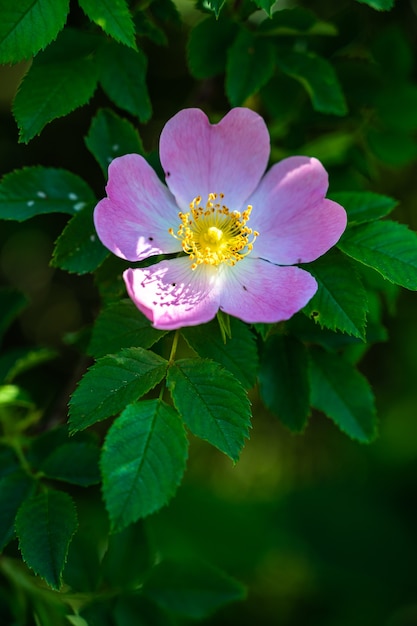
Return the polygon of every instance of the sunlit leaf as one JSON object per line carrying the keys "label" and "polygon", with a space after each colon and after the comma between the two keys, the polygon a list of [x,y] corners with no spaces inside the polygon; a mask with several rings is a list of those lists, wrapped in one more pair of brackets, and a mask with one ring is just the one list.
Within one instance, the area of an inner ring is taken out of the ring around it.
{"label": "sunlit leaf", "polygon": [[129,10],[129,6],[126,0],[78,0],[79,4],[88,17],[98,25],[109,35],[116,40],[132,48],[136,48],[134,24]]}

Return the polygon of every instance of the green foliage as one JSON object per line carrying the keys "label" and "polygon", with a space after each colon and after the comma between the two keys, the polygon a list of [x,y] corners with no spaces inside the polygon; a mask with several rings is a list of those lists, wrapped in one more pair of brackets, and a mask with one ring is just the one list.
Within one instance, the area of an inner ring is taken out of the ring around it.
{"label": "green foliage", "polygon": [[34,481],[26,473],[19,469],[9,474],[0,478],[0,551],[4,548],[14,536],[14,525],[16,514],[21,504],[33,494],[35,486]]}
{"label": "green foliage", "polygon": [[190,71],[195,78],[200,79],[208,78],[219,75],[225,71],[227,59],[227,54],[229,42],[233,41],[238,29],[236,23],[224,16],[219,19],[209,18],[197,23],[191,31],[190,36],[188,41],[187,56]]}
{"label": "green foliage", "polygon": [[244,444],[244,440],[249,437],[250,417],[250,404],[242,386],[233,375],[218,364],[205,359],[182,359],[175,362],[169,369],[167,377],[167,385],[171,393],[174,404],[193,434],[206,440],[230,457],[233,461],[237,461]]}
{"label": "green foliage", "polygon": [[27,298],[22,293],[12,288],[4,287],[0,289],[0,340],[5,331],[18,314],[24,309],[27,303]]}
{"label": "green foliage", "polygon": [[395,1],[396,0],[356,0],[361,3],[367,4],[374,9],[382,11],[389,10],[393,8]]}
{"label": "green foliage", "polygon": [[337,355],[318,349],[311,351],[312,361],[311,375],[312,395],[312,403],[314,407],[322,411],[336,423],[340,429],[352,438],[362,442],[371,442],[377,435],[376,416],[373,393],[367,380],[349,363]]}
{"label": "green foliage", "polygon": [[73,501],[69,495],[61,491],[48,490],[25,501],[19,509],[16,519],[16,530],[23,559],[30,568],[47,582],[53,589],[59,589],[62,581],[62,573],[71,539],[77,527],[77,516]]}
{"label": "green foliage", "polygon": [[92,56],[97,42],[94,37],[67,30],[62,33],[60,37],[43,52],[36,56],[18,91],[14,101],[13,112],[20,131],[20,140],[26,143],[39,134],[46,124],[59,117],[65,116],[78,107],[88,103],[96,88],[98,79],[98,67]]}
{"label": "green foliage", "polygon": [[73,432],[84,429],[95,423],[120,412],[128,405],[145,394],[161,381],[167,369],[168,362],[156,354],[141,348],[122,349],[119,353],[101,358],[89,370],[80,382],[70,401],[70,427]]}
{"label": "green foliage", "polygon": [[69,8],[69,0],[21,0],[17,3],[13,3],[8,0],[0,0],[0,63],[12,63],[29,58],[40,50],[45,48],[54,39],[65,24]]}
{"label": "green foliage", "polygon": [[0,219],[23,221],[42,214],[60,212],[74,215],[94,200],[94,195],[88,186],[81,178],[66,170],[34,166],[36,167],[28,167],[6,174],[0,183]]}
{"label": "green foliage", "polygon": [[140,518],[149,515],[168,502],[173,495],[183,476],[187,455],[188,444],[180,417],[173,408],[158,399],[130,404],[115,421],[109,430],[104,444],[101,462],[103,477],[103,493],[113,530],[117,531]]}
{"label": "green foliage", "polygon": [[104,30],[103,31],[112,37],[117,41],[136,49],[136,45],[134,33],[134,24],[126,0],[79,0],[79,4],[88,17]]}
{"label": "green foliage", "polygon": [[95,444],[79,441],[72,441],[63,444],[54,449],[42,462],[39,469],[46,477],[65,482],[86,487],[100,482],[99,463],[99,448]]}
{"label": "green foliage", "polygon": [[291,430],[295,432],[300,432],[305,428],[310,411],[310,395],[308,371],[308,360],[307,351],[304,345],[294,337],[276,334],[270,336],[265,344],[261,360],[259,372],[260,392],[265,405]]}
{"label": "green foliage", "polygon": [[371,192],[339,192],[331,195],[332,199],[342,205],[346,210],[348,217],[348,226],[354,226],[363,223],[376,220],[386,216],[398,205],[398,201],[389,197]]}

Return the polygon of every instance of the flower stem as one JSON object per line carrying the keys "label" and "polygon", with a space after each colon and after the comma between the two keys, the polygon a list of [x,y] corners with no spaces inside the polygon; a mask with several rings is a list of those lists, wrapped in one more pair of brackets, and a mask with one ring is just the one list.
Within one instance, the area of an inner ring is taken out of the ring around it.
{"label": "flower stem", "polygon": [[174,336],[172,344],[171,351],[169,359],[169,366],[170,364],[171,366],[174,361],[177,348],[179,339],[179,332],[180,331],[176,330]]}

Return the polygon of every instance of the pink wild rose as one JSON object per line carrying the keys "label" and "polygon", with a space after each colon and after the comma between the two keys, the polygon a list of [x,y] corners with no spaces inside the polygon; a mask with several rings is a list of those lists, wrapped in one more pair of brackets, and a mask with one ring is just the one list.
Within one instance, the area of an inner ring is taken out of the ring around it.
{"label": "pink wild rose", "polygon": [[144,158],[136,154],[128,154],[113,160],[110,165],[106,197],[97,204],[94,214],[95,227],[102,243],[117,256],[130,261],[139,261],[154,255],[180,253],[176,258],[167,259],[145,268],[127,269],[123,274],[129,296],[156,328],[169,330],[210,321],[219,310],[250,323],[260,322],[271,323],[286,320],[305,306],[317,290],[316,280],[306,271],[293,265],[314,261],[337,243],[346,226],[346,212],[341,206],[325,197],[328,187],[328,174],[317,159],[301,156],[288,158],[274,165],[265,174],[270,152],[270,140],[266,124],[258,114],[246,108],[234,108],[217,124],[211,125],[202,110],[192,108],[181,111],[166,123],[160,138],[160,158],[165,174],[165,186]]}

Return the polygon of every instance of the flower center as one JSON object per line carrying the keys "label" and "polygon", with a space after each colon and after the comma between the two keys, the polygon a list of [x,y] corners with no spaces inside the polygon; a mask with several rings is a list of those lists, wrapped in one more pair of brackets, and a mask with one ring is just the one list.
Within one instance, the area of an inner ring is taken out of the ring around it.
{"label": "flower center", "polygon": [[181,241],[182,248],[189,256],[193,262],[191,267],[195,270],[198,265],[203,264],[216,266],[223,263],[233,266],[251,252],[255,240],[259,233],[253,230],[246,225],[248,221],[253,207],[249,204],[244,212],[232,211],[221,202],[225,194],[210,193],[206,205],[201,207],[201,196],[196,197],[190,204],[190,211],[186,213],[179,212],[180,223],[176,234],[172,228],[169,229],[170,234]]}

